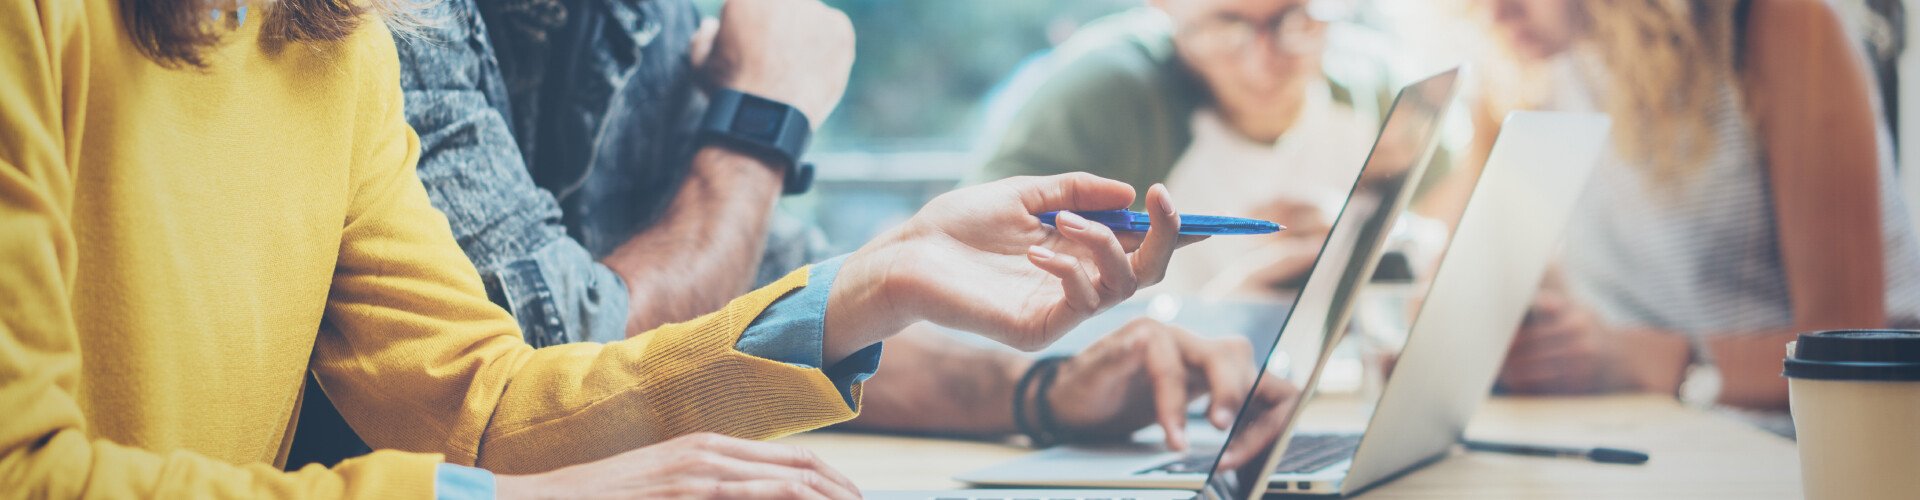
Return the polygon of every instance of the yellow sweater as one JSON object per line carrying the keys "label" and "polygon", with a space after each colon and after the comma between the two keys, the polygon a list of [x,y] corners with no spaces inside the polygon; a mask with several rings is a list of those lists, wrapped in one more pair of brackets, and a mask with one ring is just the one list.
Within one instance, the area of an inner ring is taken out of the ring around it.
{"label": "yellow sweater", "polygon": [[[256,20],[229,34],[204,71],[163,69],[135,51],[118,19],[117,0],[0,1],[0,498],[315,497],[361,496],[428,497],[438,461],[475,465],[510,473],[546,470],[603,457],[696,430],[764,439],[848,419],[853,415],[824,374],[733,351],[738,334],[770,302],[805,283],[804,269],[709,316],[610,345],[578,344],[535,350],[524,344],[511,317],[486,299],[481,283],[414,173],[418,140],[403,120],[393,40],[376,21],[342,42],[263,49]],[[280,472],[309,368],[367,442],[386,450],[333,467]]]}

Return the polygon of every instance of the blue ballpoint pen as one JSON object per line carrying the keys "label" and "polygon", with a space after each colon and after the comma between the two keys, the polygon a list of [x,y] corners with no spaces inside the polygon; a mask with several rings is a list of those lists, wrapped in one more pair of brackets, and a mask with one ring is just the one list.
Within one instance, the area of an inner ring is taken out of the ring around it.
{"label": "blue ballpoint pen", "polygon": [[[1275,223],[1261,220],[1221,216],[1195,215],[1182,214],[1179,234],[1190,235],[1237,235],[1273,233],[1286,228]],[[1074,211],[1074,213],[1096,223],[1104,225],[1116,231],[1147,232],[1151,225],[1150,214],[1124,210],[1106,211]],[[1042,222],[1051,225],[1055,223],[1057,211],[1037,215]]]}

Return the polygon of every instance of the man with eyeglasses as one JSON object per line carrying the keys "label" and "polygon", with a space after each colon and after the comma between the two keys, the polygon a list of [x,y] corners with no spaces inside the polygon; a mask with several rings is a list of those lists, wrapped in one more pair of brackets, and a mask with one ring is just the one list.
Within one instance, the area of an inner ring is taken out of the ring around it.
{"label": "man with eyeglasses", "polygon": [[[1030,61],[989,106],[989,134],[1002,133],[989,161],[970,183],[1013,176],[1088,171],[1142,188],[1165,182],[1188,213],[1251,214],[1291,227],[1274,238],[1217,238],[1175,254],[1161,291],[1264,290],[1302,276],[1327,235],[1328,215],[1338,212],[1378,130],[1381,113],[1391,105],[1387,73],[1378,58],[1349,53],[1351,35],[1331,23],[1352,8],[1345,0],[1152,0],[1151,6],[1095,20],[1048,54]],[[968,346],[934,332],[910,331],[894,338],[879,370],[889,382],[867,386],[868,407],[849,426],[863,429],[991,434],[1016,426],[1042,444],[1055,434],[1077,439],[1121,439],[1148,422],[1162,422],[1170,447],[1184,448],[1184,398],[1178,396],[1183,380],[1210,387],[1189,387],[1188,395],[1212,392],[1206,421],[1221,429],[1233,423],[1243,385],[1230,384],[1231,373],[1248,374],[1242,337],[1202,339],[1178,328],[1141,317],[1064,361],[1036,363],[1021,356]],[[1295,402],[1296,388],[1289,384],[1261,384],[1252,406],[1269,416]],[[1058,433],[1029,429],[1021,409],[1046,404],[1064,429]],[[991,124],[1001,101],[1020,107],[1003,130]],[[1233,468],[1256,453],[1231,450],[1221,468]],[[1002,401],[1008,393],[1027,403],[1010,413]],[[1272,437],[1251,435],[1235,442],[1256,446]],[[1032,384],[1023,383],[1034,372],[1057,372]],[[1279,426],[1253,426],[1248,432],[1278,433]],[[1176,352],[1191,366],[1183,368],[1163,354]],[[1023,92],[1021,83],[1038,81],[1037,87]]]}
{"label": "man with eyeglasses", "polygon": [[1353,3],[1345,0],[1153,0],[1149,6],[1091,22],[1048,54],[1025,66],[1010,82],[1039,82],[1024,90],[1016,83],[995,99],[994,107],[1018,107],[1005,127],[987,126],[988,160],[972,181],[1083,170],[1142,186],[1164,181],[1189,213],[1222,213],[1271,219],[1291,228],[1273,237],[1210,242],[1176,258],[1161,291],[1218,294],[1262,293],[1295,285],[1309,267],[1378,130],[1379,119],[1392,100],[1386,67],[1370,48],[1379,44],[1358,27],[1333,22],[1348,16]]}

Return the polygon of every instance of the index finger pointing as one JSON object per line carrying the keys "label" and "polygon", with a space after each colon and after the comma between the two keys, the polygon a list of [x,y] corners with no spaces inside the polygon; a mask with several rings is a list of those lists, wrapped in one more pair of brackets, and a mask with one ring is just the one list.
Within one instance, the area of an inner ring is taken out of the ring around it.
{"label": "index finger pointing", "polygon": [[1166,434],[1168,447],[1177,451],[1187,450],[1185,408],[1189,399],[1187,391],[1187,370],[1178,352],[1179,348],[1174,340],[1164,335],[1149,336],[1145,343],[1145,365],[1150,381],[1156,419]]}
{"label": "index finger pointing", "polygon": [[1235,337],[1207,340],[1194,337],[1188,342],[1193,348],[1189,355],[1188,362],[1202,368],[1208,380],[1212,404],[1207,417],[1217,428],[1224,430],[1230,428],[1236,415],[1256,379],[1258,369],[1253,366],[1250,344],[1242,337]]}

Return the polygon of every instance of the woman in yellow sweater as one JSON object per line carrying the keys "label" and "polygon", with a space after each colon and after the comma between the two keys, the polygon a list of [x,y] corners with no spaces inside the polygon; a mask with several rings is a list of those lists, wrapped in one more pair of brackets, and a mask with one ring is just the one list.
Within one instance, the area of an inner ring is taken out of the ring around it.
{"label": "woman in yellow sweater", "polygon": [[[858,382],[839,365],[877,357],[876,343],[911,322],[926,320],[986,335],[1018,347],[1034,349],[1161,276],[1179,223],[1162,187],[1148,192],[1157,232],[1125,244],[1098,224],[1063,215],[1059,229],[1040,224],[1034,212],[1126,208],[1135,195],[1125,184],[1084,175],[1013,179],[944,195],[904,225],[842,260],[798,272],[704,317],[612,344],[573,344],[534,350],[521,341],[512,318],[492,304],[413,171],[418,141],[403,119],[392,39],[372,8],[326,0],[75,0],[0,4],[0,256],[0,490],[0,498],[452,496],[461,486],[513,496],[645,486],[699,495],[843,498],[856,494],[843,478],[793,450],[719,437],[674,438],[700,432],[763,439],[846,420],[858,410]],[[361,434],[382,451],[333,467],[281,472],[305,373],[310,369]],[[821,345],[815,366],[766,359],[735,349],[745,332],[776,327],[815,331]],[[819,305],[784,322],[760,322],[790,302]],[[670,469],[688,456],[708,467]]]}

